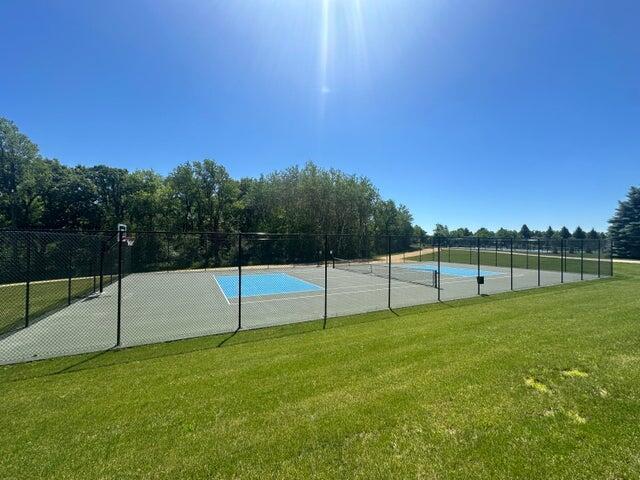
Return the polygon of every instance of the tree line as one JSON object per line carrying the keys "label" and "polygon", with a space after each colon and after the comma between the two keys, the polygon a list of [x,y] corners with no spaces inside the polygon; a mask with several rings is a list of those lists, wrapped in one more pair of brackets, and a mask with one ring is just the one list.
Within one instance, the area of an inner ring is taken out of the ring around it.
{"label": "tree line", "polygon": [[464,227],[451,230],[445,225],[437,224],[433,232],[434,237],[443,237],[460,238],[469,237],[492,238],[499,238],[506,239],[510,238],[527,240],[532,239],[558,240],[577,239],[587,239],[594,240],[607,238],[606,232],[598,232],[593,228],[587,232],[578,225],[572,232],[565,226],[556,231],[550,226],[545,230],[539,230],[531,229],[524,223],[520,230],[507,229],[503,228],[493,231],[483,227],[474,231]]}
{"label": "tree line", "polygon": [[[428,238],[427,232],[413,223],[412,215],[406,206],[384,199],[368,178],[344,173],[336,169],[323,169],[311,162],[252,178],[233,179],[222,165],[211,159],[182,163],[165,176],[149,169],[132,171],[103,165],[70,167],[41,155],[37,146],[8,119],[0,117],[0,229],[114,230],[118,223],[126,223],[132,231],[163,231],[180,232],[197,231],[220,232],[324,233],[349,234],[356,236],[392,235]],[[451,229],[438,223],[432,235],[443,237],[463,237],[476,236],[488,238],[594,239],[611,237],[617,245],[616,252],[619,256],[640,257],[640,188],[632,187],[626,200],[620,203],[611,220],[609,232],[585,231],[579,225],[571,232],[565,225],[560,229],[532,230],[525,223],[520,230],[481,228],[475,231],[465,228]]]}
{"label": "tree line", "polygon": [[131,231],[153,231],[270,232],[339,233],[359,235],[391,234],[408,236],[414,232],[413,219],[407,207],[382,198],[377,189],[368,178],[344,173],[335,169],[323,169],[312,163],[292,167],[255,178],[232,179],[223,165],[211,159],[182,163],[164,177],[150,169],[133,171],[101,165],[90,167],[81,166],[69,167],[54,159],[43,158],[36,145],[9,120],[0,117],[0,228],[86,230],[113,230],[118,223],[127,223]]}

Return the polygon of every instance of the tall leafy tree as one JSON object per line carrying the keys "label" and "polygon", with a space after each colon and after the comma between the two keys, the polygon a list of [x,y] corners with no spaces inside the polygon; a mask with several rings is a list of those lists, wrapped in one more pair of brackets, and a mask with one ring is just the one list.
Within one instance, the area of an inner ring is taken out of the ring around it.
{"label": "tall leafy tree", "polygon": [[39,195],[39,189],[38,178],[46,169],[41,160],[38,148],[28,137],[20,132],[15,124],[7,119],[0,117],[0,208],[2,212],[2,216],[9,220],[10,224],[15,227],[26,227],[31,225],[33,212],[31,208]]}

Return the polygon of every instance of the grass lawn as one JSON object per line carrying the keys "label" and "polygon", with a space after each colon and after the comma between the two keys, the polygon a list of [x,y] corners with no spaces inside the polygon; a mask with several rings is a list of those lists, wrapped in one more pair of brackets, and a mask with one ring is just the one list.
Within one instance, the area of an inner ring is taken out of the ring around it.
{"label": "grass lawn", "polygon": [[640,267],[620,264],[614,279],[559,286],[402,310],[331,320],[325,331],[319,322],[45,361],[0,368],[0,473],[1,478],[118,478],[329,478],[572,478],[640,478]]}

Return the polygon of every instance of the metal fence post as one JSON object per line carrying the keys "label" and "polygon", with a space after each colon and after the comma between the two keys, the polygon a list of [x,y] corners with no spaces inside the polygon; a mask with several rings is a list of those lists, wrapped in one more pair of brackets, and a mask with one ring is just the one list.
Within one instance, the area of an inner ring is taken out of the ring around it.
{"label": "metal fence post", "polygon": [[391,309],[391,235],[388,235],[388,309]]}
{"label": "metal fence post", "polygon": [[539,237],[537,240],[537,285],[540,286],[541,284],[541,267],[540,263],[541,259],[541,243]]}
{"label": "metal fence post", "polygon": [[99,292],[101,293],[103,292],[104,270],[104,262],[105,248],[105,244],[104,240],[100,240],[100,244],[99,265]]}
{"label": "metal fence post", "polygon": [[581,239],[581,247],[580,260],[581,280],[584,280],[584,239]]}
{"label": "metal fence post", "polygon": [[95,258],[91,258],[90,269],[90,275],[92,278],[92,293],[96,293],[96,284],[95,265]]}
{"label": "metal fence post", "polygon": [[31,267],[31,232],[27,232],[27,252],[26,263],[27,261],[26,270],[26,279],[25,302],[25,328],[29,326],[30,296]]}
{"label": "metal fence post", "polygon": [[597,270],[598,278],[602,277],[601,276],[601,239],[598,239],[598,253]]}
{"label": "metal fence post", "polygon": [[480,237],[477,237],[477,266],[477,277],[478,275],[477,282],[477,287],[478,295],[480,295],[481,291],[479,279],[480,275]]}
{"label": "metal fence post", "polygon": [[122,230],[118,230],[118,267],[117,271],[118,275],[117,304],[117,339],[116,346],[121,346],[121,317],[122,295],[122,254],[123,232]]}
{"label": "metal fence post", "polygon": [[564,281],[564,238],[561,238],[561,248],[560,252],[561,258],[561,283],[565,282]]}
{"label": "metal fence post", "polygon": [[613,240],[610,240],[610,246],[609,244],[610,250],[610,274],[612,278],[614,274],[613,249],[614,247],[613,244]]}
{"label": "metal fence post", "polygon": [[241,312],[242,306],[242,233],[238,233],[238,330],[242,328],[242,316]]}
{"label": "metal fence post", "polygon": [[495,265],[497,268],[498,264],[498,238],[496,238],[495,241]]}
{"label": "metal fence post", "polygon": [[510,240],[510,289],[512,290],[514,289],[513,278],[513,236]]}
{"label": "metal fence post", "polygon": [[68,255],[67,260],[68,279],[67,290],[67,305],[71,305],[71,301],[72,279],[72,249],[69,247]]}
{"label": "metal fence post", "polygon": [[529,269],[529,240],[527,239],[525,239],[526,251],[526,269]]}
{"label": "metal fence post", "polygon": [[324,316],[323,329],[327,328],[326,327],[327,319],[327,306],[328,284],[328,237],[325,233],[324,240],[324,299]]}
{"label": "metal fence post", "polygon": [[438,301],[441,301],[441,272],[440,274],[441,266],[441,241],[442,240],[438,239],[438,248],[437,263],[436,282]]}

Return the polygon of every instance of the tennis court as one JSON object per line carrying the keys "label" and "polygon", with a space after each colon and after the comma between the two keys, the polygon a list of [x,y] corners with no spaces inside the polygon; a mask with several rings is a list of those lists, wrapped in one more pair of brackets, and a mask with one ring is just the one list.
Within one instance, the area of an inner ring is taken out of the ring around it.
{"label": "tennis court", "polygon": [[[478,295],[477,269],[441,262],[439,282],[434,272],[438,265],[432,262],[413,262],[394,264],[356,262],[355,268],[347,268],[343,265],[313,266],[249,267],[243,269],[240,283],[237,269],[212,269],[133,273],[123,278],[120,287],[117,282],[106,287],[101,295],[92,295],[39,319],[27,328],[19,330],[0,339],[0,364],[108,349],[114,347],[118,326],[118,287],[121,288],[121,305],[120,346],[124,347],[234,331],[322,319],[325,313],[331,317],[437,302],[439,293],[441,302]],[[530,270],[498,267],[480,269],[485,283],[479,287],[482,294],[494,294],[514,290],[581,280],[580,274]],[[581,278],[588,280],[598,276],[585,274]]]}

